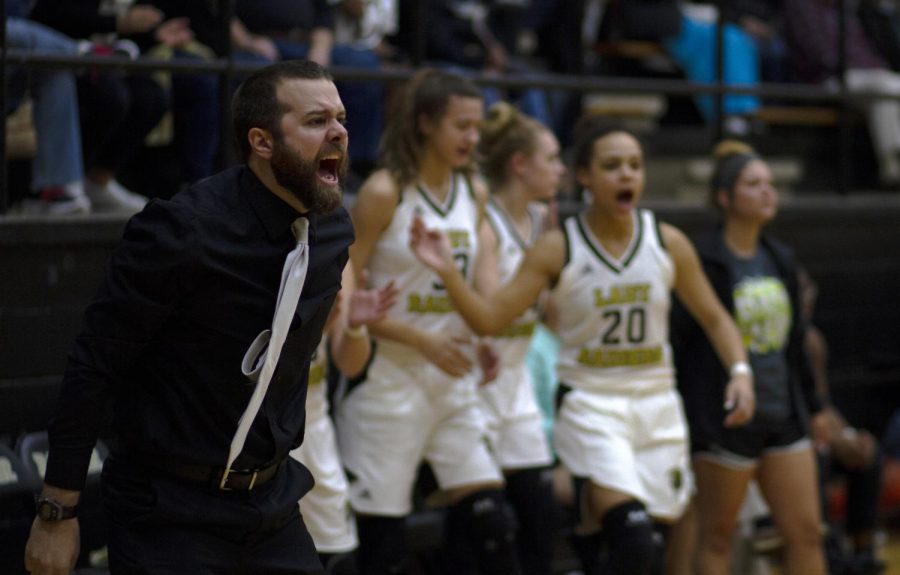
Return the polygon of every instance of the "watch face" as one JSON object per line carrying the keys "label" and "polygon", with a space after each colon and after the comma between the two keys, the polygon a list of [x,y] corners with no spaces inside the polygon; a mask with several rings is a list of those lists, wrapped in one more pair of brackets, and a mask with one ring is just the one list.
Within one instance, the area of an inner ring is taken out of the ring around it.
{"label": "watch face", "polygon": [[60,517],[61,513],[60,505],[52,500],[42,499],[38,501],[38,506],[37,511],[40,518],[46,521],[55,521]]}
{"label": "watch face", "polygon": [[50,498],[41,496],[37,498],[36,504],[37,506],[37,514],[43,521],[56,521],[75,517],[75,507],[67,507]]}

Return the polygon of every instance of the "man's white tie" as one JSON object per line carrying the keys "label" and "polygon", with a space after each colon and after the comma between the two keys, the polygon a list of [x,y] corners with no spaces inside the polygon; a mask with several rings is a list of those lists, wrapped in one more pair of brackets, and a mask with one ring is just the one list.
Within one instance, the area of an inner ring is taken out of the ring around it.
{"label": "man's white tie", "polygon": [[[292,231],[297,241],[297,246],[287,255],[283,268],[281,281],[271,330],[265,330],[254,342],[244,359],[244,370],[247,374],[248,357],[252,372],[258,372],[258,377],[253,394],[239,421],[237,430],[232,440],[225,470],[230,470],[233,463],[243,449],[250,427],[256,416],[262,403],[277,365],[279,357],[293,318],[307,274],[309,257],[308,240],[308,221],[304,216],[296,219],[292,225]],[[259,358],[258,352],[261,347],[265,347],[266,339],[268,343],[264,356]],[[224,485],[226,475],[222,481]]]}

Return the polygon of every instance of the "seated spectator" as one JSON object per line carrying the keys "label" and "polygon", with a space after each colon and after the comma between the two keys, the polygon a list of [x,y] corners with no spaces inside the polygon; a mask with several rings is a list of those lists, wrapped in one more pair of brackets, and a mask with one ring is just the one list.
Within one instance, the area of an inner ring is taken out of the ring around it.
{"label": "seated spectator", "polygon": [[[218,75],[176,71],[171,72],[157,71],[143,81],[155,80],[163,91],[166,114],[147,135],[132,161],[121,166],[122,180],[147,197],[168,197],[185,185],[210,175],[215,171],[219,153],[221,113]],[[99,1],[100,11],[97,26],[108,26],[119,18],[119,14],[154,13],[161,15],[158,24],[144,28],[144,33],[132,30],[127,35],[137,46],[143,58],[151,59],[208,60],[222,54],[220,48],[228,43],[219,41],[221,24],[216,7],[218,3],[175,0],[140,0],[138,7],[134,0],[119,0],[115,2]],[[42,4],[46,2],[64,7],[70,3],[57,0],[37,0]],[[146,100],[150,94],[144,93],[137,99]]]}
{"label": "seated spectator", "polygon": [[[11,68],[6,82],[9,94],[7,114],[16,108],[27,90],[33,99],[33,117],[37,138],[37,149],[32,164],[31,191],[23,201],[23,207],[26,212],[53,215],[84,214],[90,212],[90,201],[84,194],[81,140],[75,79],[72,71],[59,69],[32,69]],[[22,0],[6,0],[6,47],[48,54],[77,54],[75,42],[59,33],[27,19],[26,1]]]}
{"label": "seated spectator", "polygon": [[[462,71],[479,72],[490,75],[507,75],[527,76],[532,70],[528,63],[515,58],[514,46],[504,45],[500,38],[506,38],[508,42],[514,42],[523,23],[521,19],[509,18],[509,8],[505,9],[506,18],[500,23],[491,20],[492,11],[505,8],[494,3],[476,0],[428,0],[422,3],[424,21],[429,23],[429,31],[425,38],[425,58],[433,65]],[[553,126],[546,94],[542,90],[530,88],[519,90],[512,90],[505,94],[496,88],[483,88],[486,108],[502,98],[512,102],[524,113],[549,126]],[[503,34],[499,36],[495,31],[503,28]]]}
{"label": "seated spectator", "polygon": [[397,32],[398,26],[398,6],[396,0],[341,0],[335,15],[335,42],[339,45],[346,45],[361,49],[369,49],[374,51],[383,59],[392,59],[395,55],[396,49],[387,41],[387,37]]}
{"label": "seated spectator", "polygon": [[888,62],[877,50],[865,31],[857,13],[857,1],[839,2],[835,0],[784,0],[785,35],[789,45],[794,73],[799,80],[812,83],[824,83],[836,88],[839,71],[839,6],[846,3],[846,67],[845,80],[850,92],[872,91],[892,98],[862,99],[856,103],[867,117],[869,130],[879,165],[879,174],[882,185],[893,187],[900,186],[900,102],[896,98],[900,93],[900,75],[890,70]]}
{"label": "seated spectator", "polygon": [[[382,56],[366,44],[335,42],[335,11],[359,13],[354,7],[345,4],[360,4],[357,0],[346,2],[342,0],[237,0],[235,14],[250,33],[270,39],[281,59],[310,59],[324,66],[347,67],[373,69],[381,66]],[[347,114],[347,128],[351,134],[349,155],[353,158],[353,170],[360,176],[366,176],[375,163],[385,115],[385,98],[383,85],[379,82],[350,82],[342,81],[337,83]],[[371,16],[389,16],[390,11],[375,10]],[[390,29],[390,23],[378,23],[379,28]]]}
{"label": "seated spectator", "polygon": [[[716,83],[718,74],[716,66],[717,15],[714,10],[689,10],[685,6],[680,33],[664,41],[667,51],[679,65],[690,80],[705,83]],[[757,48],[752,37],[741,27],[731,22],[725,22],[723,31],[724,80],[726,84],[758,84],[760,69]],[[746,94],[728,94],[723,101],[723,113],[726,118],[725,128],[729,133],[743,135],[749,130],[745,117],[756,111],[760,106],[758,97]],[[699,94],[694,98],[698,108],[706,121],[717,121],[713,94]]]}
{"label": "seated spectator", "polygon": [[784,38],[781,5],[781,0],[729,0],[722,3],[724,21],[738,25],[752,40],[757,50],[759,61],[760,79],[764,82],[787,82],[791,80],[789,51]]}
{"label": "seated spectator", "polygon": [[[546,68],[560,74],[583,74],[585,67],[583,53],[585,41],[582,26],[585,19],[583,2],[574,2],[567,0],[533,0],[527,28],[535,33],[535,57],[544,63]],[[582,97],[581,93],[565,90],[548,91],[548,96],[551,113],[554,118],[553,128],[564,149],[570,147],[573,142],[572,131],[582,113]]]}
{"label": "seated spectator", "polygon": [[[78,75],[78,93],[81,112],[82,138],[86,171],[85,189],[95,211],[139,211],[147,199],[123,187],[115,178],[120,169],[127,165],[152,129],[164,115],[167,107],[167,98],[162,87],[148,75],[124,75],[118,72],[90,70]],[[163,15],[158,9],[145,5],[124,5],[117,11],[99,0],[38,0],[33,13],[35,19],[73,38],[90,40],[97,43],[91,50],[92,54],[108,53],[116,40],[148,32],[161,24]]]}

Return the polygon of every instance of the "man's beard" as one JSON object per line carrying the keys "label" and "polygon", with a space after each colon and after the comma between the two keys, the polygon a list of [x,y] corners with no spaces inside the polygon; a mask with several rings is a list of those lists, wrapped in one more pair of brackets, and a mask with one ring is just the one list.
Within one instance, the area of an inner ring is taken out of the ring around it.
{"label": "man's beard", "polygon": [[[270,162],[273,174],[277,182],[291,193],[310,211],[316,213],[327,213],[336,209],[342,202],[341,184],[344,180],[347,172],[346,150],[342,146],[332,145],[324,147],[313,161],[308,162],[297,156],[282,142],[276,142]],[[335,172],[339,182],[336,186],[328,186],[320,182],[317,174],[322,156],[339,151],[342,158],[336,162]]]}

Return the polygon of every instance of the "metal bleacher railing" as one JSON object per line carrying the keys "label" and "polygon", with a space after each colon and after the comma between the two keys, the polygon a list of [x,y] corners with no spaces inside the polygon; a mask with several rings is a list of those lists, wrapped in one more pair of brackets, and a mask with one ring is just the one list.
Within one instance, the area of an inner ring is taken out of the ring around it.
{"label": "metal bleacher railing", "polygon": [[[839,88],[835,90],[816,85],[788,84],[727,85],[723,80],[723,53],[721,21],[718,29],[717,58],[718,82],[700,83],[684,80],[563,75],[550,73],[537,73],[521,76],[475,75],[474,79],[481,84],[509,88],[533,87],[582,93],[633,93],[675,95],[713,94],[719,123],[714,129],[717,140],[723,133],[723,99],[726,94],[749,94],[788,101],[823,103],[838,109],[838,156],[837,191],[843,195],[849,189],[849,164],[852,151],[850,141],[850,111],[854,103],[863,99],[891,97],[871,92],[849,92],[841,72]],[[216,73],[224,79],[223,86],[228,86],[236,75],[256,69],[259,65],[236,62],[230,54],[216,60],[202,61],[157,60],[107,56],[53,56],[6,48],[5,27],[5,0],[0,0],[0,45],[3,49],[0,61],[0,83],[5,84],[7,69],[11,66],[109,69],[146,72],[160,70],[188,73]],[[414,72],[414,65],[406,68],[365,69],[334,67],[332,73],[336,79],[379,82],[397,82],[405,80]],[[846,19],[847,0],[840,0],[840,70],[845,71]],[[9,206],[6,160],[0,163],[0,214],[5,214]],[[220,0],[222,21],[229,22],[234,0]],[[5,158],[5,124],[0,122],[0,157]],[[222,117],[222,135],[231,134],[227,119]],[[5,90],[0,90],[0,109],[6,109]],[[414,64],[422,61],[420,49],[411,59]],[[220,95],[225,101],[230,97],[224,87]],[[420,37],[426,28],[419,18]]]}

